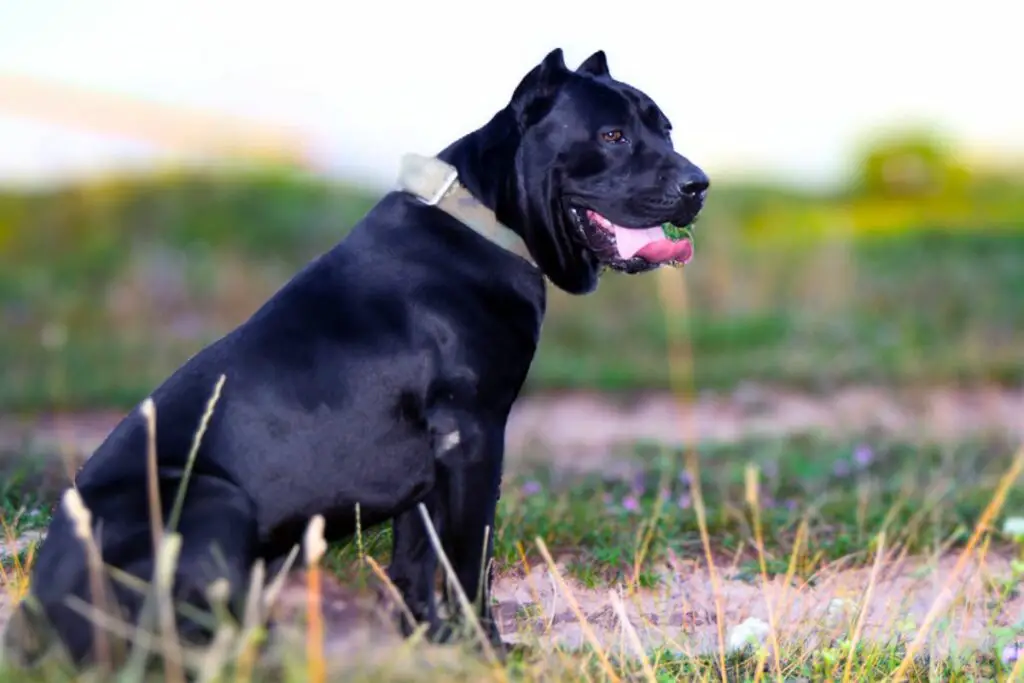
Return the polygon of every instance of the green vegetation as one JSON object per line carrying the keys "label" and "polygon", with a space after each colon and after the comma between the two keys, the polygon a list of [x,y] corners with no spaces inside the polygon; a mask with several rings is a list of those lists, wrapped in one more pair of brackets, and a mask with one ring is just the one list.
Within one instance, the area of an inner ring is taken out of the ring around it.
{"label": "green vegetation", "polygon": [[[1018,382],[1024,375],[1024,205],[1024,187],[1010,177],[970,174],[940,145],[918,135],[868,148],[849,187],[831,194],[723,183],[715,185],[696,231],[697,258],[684,270],[690,315],[666,321],[655,276],[606,275],[596,295],[574,298],[553,290],[539,354],[527,390],[573,389],[634,390],[667,388],[666,347],[670,332],[682,331],[691,338],[697,387],[728,390],[747,380],[822,389],[841,383]],[[340,239],[371,205],[378,195],[279,169],[194,172],[104,181],[54,190],[0,193],[0,361],[0,407],[10,410],[133,405],[198,348],[240,322],[308,260]]]}
{"label": "green vegetation", "polygon": [[[878,441],[842,443],[823,437],[805,436],[700,449],[697,460],[709,536],[719,566],[735,566],[734,579],[760,587],[761,561],[768,576],[792,572],[796,581],[827,586],[832,573],[874,563],[883,531],[887,556],[936,557],[960,550],[982,520],[982,513],[1013,463],[1009,446],[995,441],[939,446]],[[635,476],[620,478],[569,474],[546,468],[528,467],[509,476],[500,506],[496,553],[497,573],[504,577],[522,570],[524,554],[531,566],[544,565],[533,539],[542,538],[553,555],[573,557],[566,565],[566,579],[575,579],[580,590],[618,586],[657,590],[667,560],[684,558],[702,563],[703,553],[693,483],[681,463],[684,455],[640,444],[624,455],[635,465]],[[785,677],[836,678],[850,665],[853,681],[876,681],[891,675],[905,659],[908,641],[895,636],[890,642],[857,639],[852,630],[823,645],[787,641],[781,646],[779,665]],[[595,649],[549,651],[526,647],[514,650],[502,670],[515,680],[601,681],[610,678]],[[1000,660],[1005,649],[1020,630],[992,627],[995,650],[938,657],[922,650],[908,673],[910,680],[966,680],[1007,677],[1011,665]],[[373,580],[362,556],[387,564],[388,532],[376,529],[329,551],[323,566],[344,584],[365,589]],[[647,659],[658,680],[720,680],[721,657],[714,653],[699,656],[657,647]],[[467,652],[444,664],[418,665],[417,674],[369,673],[344,680],[440,680],[439,675],[464,680],[501,680],[497,672],[486,667],[478,653]],[[763,650],[725,656],[729,680],[756,680],[759,670],[774,679],[774,658]],[[40,502],[40,495],[8,492],[2,507],[7,521]],[[638,657],[609,656],[613,672],[630,680],[644,680]],[[1005,555],[1014,542],[995,530],[981,535],[988,554]],[[1024,508],[1024,492],[1012,485],[996,519]],[[1018,589],[1011,584],[993,587],[988,610],[994,614]],[[7,574],[18,574],[30,552],[4,564]],[[752,499],[747,477],[748,465],[758,469],[757,495]],[[391,665],[412,655],[400,647],[388,658]],[[756,519],[764,535],[763,551],[757,552]],[[288,674],[301,680],[304,663]],[[540,616],[525,612],[518,617],[525,622]],[[8,584],[24,585],[18,575]],[[794,542],[802,525],[803,541]],[[19,528],[35,527],[38,518]]]}
{"label": "green vegetation", "polygon": [[[843,559],[847,566],[871,563],[873,540],[884,530],[889,545],[919,556],[945,544],[955,546],[965,541],[1012,461],[1013,447],[1005,443],[975,443],[952,446],[918,446],[896,443],[839,443],[825,438],[808,436],[782,440],[765,440],[699,448],[702,496],[707,510],[707,528],[717,551],[755,568],[754,517],[746,501],[745,472],[750,463],[760,469],[758,503],[769,573],[784,572],[794,554],[798,525],[807,523],[807,537],[801,541],[799,571],[809,576],[831,562]],[[566,480],[564,473],[543,469],[513,477],[502,498],[496,550],[498,560],[510,568],[520,562],[516,543],[540,536],[551,548],[572,551],[578,556],[568,570],[586,583],[594,585],[631,574],[644,538],[641,569],[654,572],[669,551],[682,558],[702,554],[693,487],[681,454],[640,447],[634,458],[638,468],[632,482],[593,475]],[[1024,489],[1012,489],[1004,506],[1009,510],[1024,510]]]}

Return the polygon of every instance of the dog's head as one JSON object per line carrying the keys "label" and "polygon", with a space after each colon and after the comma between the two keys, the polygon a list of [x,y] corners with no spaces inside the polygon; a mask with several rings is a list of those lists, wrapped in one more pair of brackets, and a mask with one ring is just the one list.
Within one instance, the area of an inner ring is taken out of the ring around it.
{"label": "dog's head", "polygon": [[523,234],[540,267],[554,284],[571,293],[581,294],[595,290],[599,274],[605,267],[628,273],[646,272],[663,265],[685,263],[693,254],[693,242],[687,237],[674,241],[666,235],[662,225],[690,226],[702,208],[709,185],[707,175],[673,148],[670,121],[650,97],[633,87],[611,77],[604,52],[598,51],[573,72],[565,66],[561,49],[556,49],[526,75],[514,92],[507,109],[518,125],[519,143],[515,157],[516,211]]}

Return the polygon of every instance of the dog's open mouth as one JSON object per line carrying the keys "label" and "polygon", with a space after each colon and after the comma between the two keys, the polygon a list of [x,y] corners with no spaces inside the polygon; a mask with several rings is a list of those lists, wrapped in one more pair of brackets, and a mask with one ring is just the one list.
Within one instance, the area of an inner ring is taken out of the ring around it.
{"label": "dog's open mouth", "polygon": [[593,209],[573,209],[573,213],[588,245],[601,261],[614,268],[627,271],[640,270],[663,265],[684,265],[692,259],[694,252],[693,240],[687,228],[676,228],[668,224],[641,228],[630,228],[618,225]]}

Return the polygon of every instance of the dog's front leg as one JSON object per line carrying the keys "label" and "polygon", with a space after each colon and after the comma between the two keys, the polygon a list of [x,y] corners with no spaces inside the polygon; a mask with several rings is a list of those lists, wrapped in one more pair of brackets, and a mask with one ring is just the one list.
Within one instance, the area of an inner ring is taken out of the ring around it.
{"label": "dog's front leg", "polygon": [[[436,582],[437,557],[425,528],[421,513],[417,506],[397,516],[392,523],[393,535],[392,559],[388,568],[389,578],[398,590],[409,612],[400,614],[402,633],[408,637],[420,623],[427,623],[427,638],[437,640],[443,626],[437,615]],[[436,490],[423,501],[439,534],[443,532],[445,525],[437,512],[440,491]],[[410,623],[409,615],[415,623]]]}
{"label": "dog's front leg", "polygon": [[[460,438],[458,444],[441,458],[440,479],[443,483],[443,496],[440,500],[440,515],[447,521],[442,545],[450,560],[454,573],[468,600],[474,603],[476,615],[486,636],[499,653],[503,651],[503,643],[491,609],[491,563],[494,545],[494,526],[497,502],[500,495],[504,439],[503,429],[491,429],[470,420],[460,420]],[[460,613],[461,609],[451,591],[446,591],[446,601],[452,613]]]}

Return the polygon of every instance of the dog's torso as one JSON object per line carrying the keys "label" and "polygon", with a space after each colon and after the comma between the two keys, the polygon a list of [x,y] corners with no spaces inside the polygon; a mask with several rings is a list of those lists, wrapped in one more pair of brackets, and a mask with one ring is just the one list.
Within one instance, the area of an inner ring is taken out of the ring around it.
{"label": "dog's torso", "polygon": [[[544,279],[528,262],[495,247],[442,212],[402,193],[387,195],[340,244],[302,270],[245,323],[192,358],[154,392],[160,470],[168,482],[183,467],[206,405],[220,374],[227,379],[197,456],[193,476],[225,477],[249,494],[258,513],[260,541],[270,554],[288,551],[314,513],[326,516],[330,537],[351,534],[357,501],[363,524],[374,524],[419,499],[434,484],[438,436],[430,426],[434,415],[470,413],[490,438],[503,440],[506,418],[527,373],[536,348],[544,306]],[[86,501],[119,486],[142,487],[145,474],[146,425],[136,410],[111,434],[81,471],[76,483]],[[125,459],[125,449],[138,454]]]}

